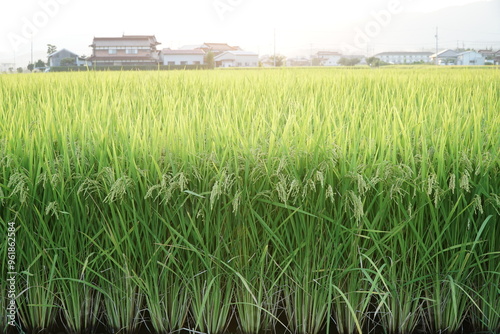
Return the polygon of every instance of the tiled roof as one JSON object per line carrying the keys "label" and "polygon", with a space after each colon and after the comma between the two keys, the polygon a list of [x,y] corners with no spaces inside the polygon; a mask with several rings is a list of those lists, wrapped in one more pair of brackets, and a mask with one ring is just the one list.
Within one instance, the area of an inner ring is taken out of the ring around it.
{"label": "tiled roof", "polygon": [[342,55],[338,52],[332,51],[320,51],[316,54],[321,55],[335,55],[339,56]]}
{"label": "tiled roof", "polygon": [[221,58],[226,57],[229,55],[234,56],[254,56],[258,57],[258,54],[252,52],[242,51],[228,51],[218,55],[213,59],[217,60],[221,60]]}
{"label": "tiled roof", "polygon": [[62,49],[57,51],[49,55],[48,57],[51,57],[58,53],[62,52],[63,51],[67,51],[67,52],[76,56],[78,56],[77,54],[68,50],[64,48]]}
{"label": "tiled roof", "polygon": [[[437,56],[440,57],[442,56],[447,57],[455,57],[459,54],[453,50],[449,49],[445,49],[437,53]],[[435,58],[436,56],[436,54],[435,53],[430,56],[430,57]]]}
{"label": "tiled roof", "polygon": [[125,36],[120,37],[94,37],[92,47],[102,47],[113,46],[117,47],[121,46],[140,47],[148,47],[152,45],[162,44],[157,42],[155,36]]}
{"label": "tiled roof", "polygon": [[230,51],[239,50],[239,47],[233,47],[229,45],[226,43],[205,43],[200,47],[203,48],[207,48],[212,50],[221,51]]}
{"label": "tiled roof", "polygon": [[184,50],[174,50],[166,48],[161,51],[163,55],[204,55],[205,53],[204,51],[200,49]]}

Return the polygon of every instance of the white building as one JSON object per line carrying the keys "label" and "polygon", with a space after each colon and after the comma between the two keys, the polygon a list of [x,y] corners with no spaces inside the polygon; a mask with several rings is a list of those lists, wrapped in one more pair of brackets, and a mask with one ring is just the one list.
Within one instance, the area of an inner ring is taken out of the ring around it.
{"label": "white building", "polygon": [[226,51],[216,56],[214,59],[217,67],[257,67],[259,62],[259,58],[258,54],[252,52],[242,51]]}
{"label": "white building", "polygon": [[455,65],[457,61],[458,53],[450,49],[447,49],[437,53],[430,56],[432,62],[435,62],[437,56],[438,65]]}
{"label": "white building", "polygon": [[160,58],[164,66],[165,65],[204,65],[204,60],[205,52],[200,49],[182,50],[178,50],[164,49],[161,52]]}
{"label": "white building", "polygon": [[319,51],[316,56],[319,61],[320,65],[325,66],[339,66],[338,61],[343,57],[340,53],[332,51]]}
{"label": "white building", "polygon": [[410,64],[423,62],[426,63],[430,62],[430,56],[433,54],[430,52],[412,52],[401,51],[397,52],[382,52],[373,56],[377,58],[384,62],[391,64]]}
{"label": "white building", "polygon": [[473,51],[466,51],[459,54],[458,53],[457,60],[457,65],[485,65],[485,59],[480,53]]}

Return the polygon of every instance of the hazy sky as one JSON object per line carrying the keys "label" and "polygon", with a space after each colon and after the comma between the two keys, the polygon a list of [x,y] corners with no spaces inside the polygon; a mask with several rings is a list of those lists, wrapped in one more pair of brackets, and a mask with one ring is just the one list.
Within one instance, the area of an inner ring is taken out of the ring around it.
{"label": "hazy sky", "polygon": [[[46,45],[50,43],[83,55],[91,55],[90,45],[94,36],[120,36],[124,34],[154,34],[161,43],[160,48],[168,47],[175,48],[185,45],[207,42],[226,42],[263,55],[273,53],[275,31],[277,52],[290,56],[306,55],[319,50],[333,50],[352,53],[364,54],[396,49],[405,50],[433,49],[435,43],[434,36],[435,27],[432,23],[414,24],[409,28],[403,24],[410,17],[422,17],[450,7],[489,1],[485,0],[373,0],[337,1],[315,0],[301,1],[279,0],[161,0],[122,1],[114,0],[3,0],[0,12],[0,63],[15,62],[19,66],[26,66],[30,59],[32,34],[35,60],[41,58],[46,60]],[[500,49],[500,23],[491,27],[462,25],[468,34],[465,43],[455,25],[448,23],[454,18],[447,18],[440,31],[444,47],[451,47],[457,44],[480,48],[491,45]],[[490,0],[489,5],[496,13],[490,14],[500,22],[500,0]],[[469,45],[475,41],[486,45]],[[463,16],[455,20],[465,22]],[[421,41],[415,38],[422,35]]]}

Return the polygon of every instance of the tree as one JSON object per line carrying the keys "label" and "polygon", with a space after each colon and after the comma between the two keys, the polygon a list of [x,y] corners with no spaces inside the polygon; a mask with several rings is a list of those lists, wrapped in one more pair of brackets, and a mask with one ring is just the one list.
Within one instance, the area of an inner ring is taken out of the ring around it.
{"label": "tree", "polygon": [[57,48],[56,46],[51,44],[47,44],[47,56],[48,56],[56,52],[57,52]]}
{"label": "tree", "polygon": [[370,57],[366,59],[367,62],[370,67],[379,67],[381,64],[381,62],[379,58],[375,57]]}
{"label": "tree", "polygon": [[215,59],[214,61],[215,56],[213,52],[209,51],[205,56],[205,62],[210,70],[215,68]]}
{"label": "tree", "polygon": [[27,67],[27,68],[29,71],[33,71],[34,67],[34,64],[29,64]]}
{"label": "tree", "polygon": [[313,58],[312,61],[312,66],[321,66],[321,59],[319,58]]}
{"label": "tree", "polygon": [[47,44],[47,57],[56,52],[57,52],[57,48],[56,46],[51,44]]}
{"label": "tree", "polygon": [[282,55],[278,55],[274,56],[274,55],[270,57],[269,58],[270,62],[277,67],[279,67],[283,66],[286,60],[286,57]]}
{"label": "tree", "polygon": [[35,64],[35,68],[41,67],[45,67],[45,62],[44,64],[43,60],[39,59]]}
{"label": "tree", "polygon": [[69,58],[65,58],[61,59],[60,64],[62,66],[75,66],[76,64],[75,59],[71,57],[67,57]]}
{"label": "tree", "polygon": [[17,70],[18,73],[23,73],[23,68],[22,67],[18,67]]}
{"label": "tree", "polygon": [[47,44],[47,65],[50,64],[49,56],[54,53],[57,52],[57,48],[56,46],[51,44]]}
{"label": "tree", "polygon": [[344,66],[354,66],[360,62],[360,59],[358,58],[347,58],[343,57],[339,59],[338,64]]}

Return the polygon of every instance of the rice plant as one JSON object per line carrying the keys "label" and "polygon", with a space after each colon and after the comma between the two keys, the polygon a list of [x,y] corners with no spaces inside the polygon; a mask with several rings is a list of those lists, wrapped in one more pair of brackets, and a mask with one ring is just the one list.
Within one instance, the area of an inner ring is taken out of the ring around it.
{"label": "rice plant", "polygon": [[[229,330],[247,334],[284,331],[300,334],[321,332],[364,333],[379,328],[391,334],[419,331],[454,333],[469,325],[478,331],[494,333],[500,329],[499,301],[500,141],[500,73],[495,67],[471,69],[445,68],[330,69],[230,70],[183,72],[90,72],[0,76],[0,232],[12,221],[16,223],[18,285],[17,316],[23,331],[64,330],[71,333],[92,333],[104,325],[112,333],[133,333],[145,328],[157,333],[175,333],[183,330],[216,334]],[[5,290],[7,243],[1,240],[0,289]],[[2,297],[0,305],[4,310],[8,300]],[[2,316],[0,327],[8,326]]]}

